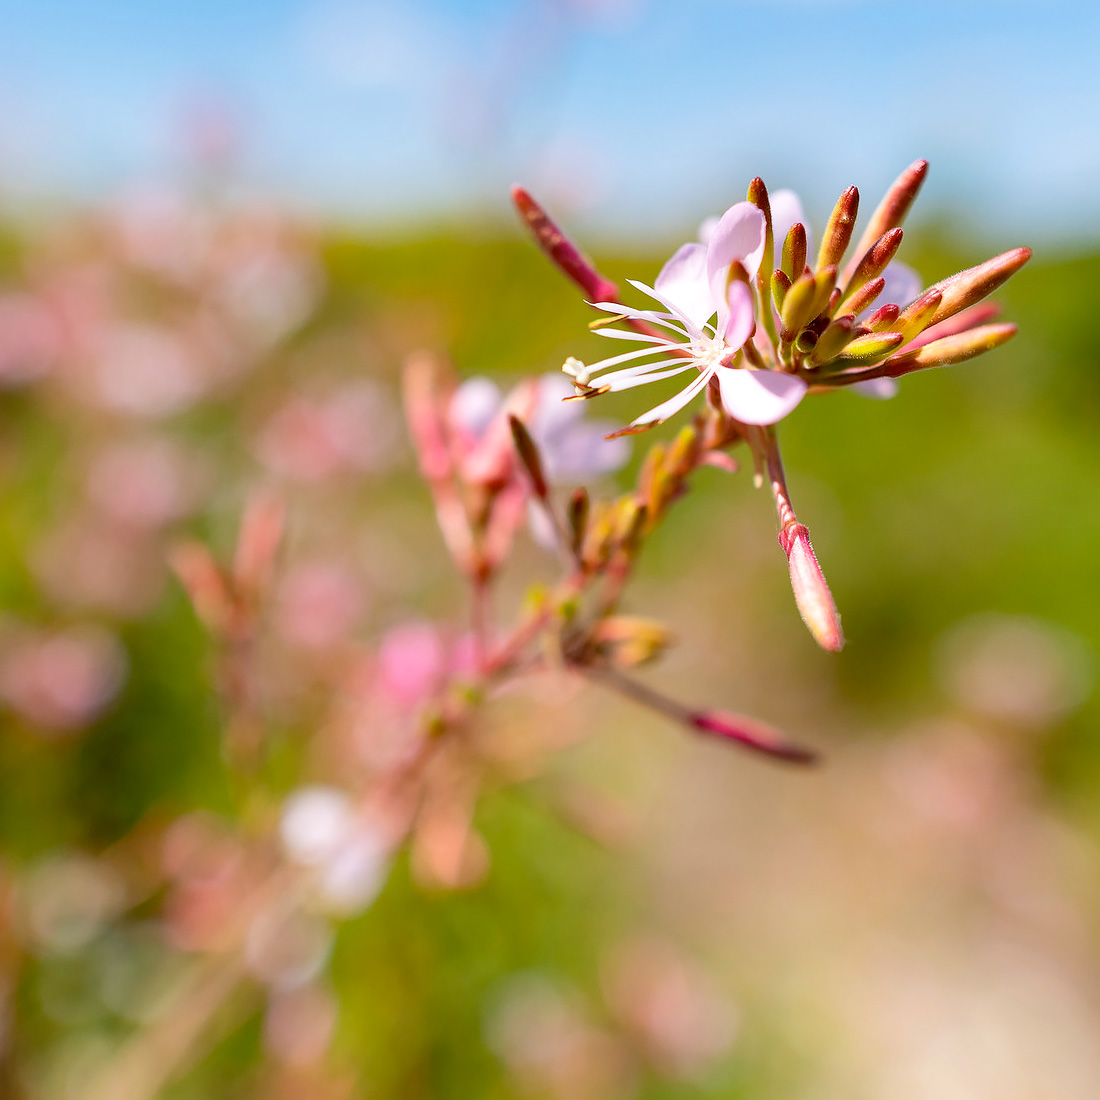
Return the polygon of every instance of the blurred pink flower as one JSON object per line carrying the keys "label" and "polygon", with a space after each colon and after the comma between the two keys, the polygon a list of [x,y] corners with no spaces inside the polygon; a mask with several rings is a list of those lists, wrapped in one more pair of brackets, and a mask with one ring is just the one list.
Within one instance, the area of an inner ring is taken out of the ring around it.
{"label": "blurred pink flower", "polygon": [[[558,375],[544,375],[524,383],[505,397],[494,382],[484,377],[469,378],[457,387],[451,401],[449,411],[451,425],[468,454],[480,456],[495,432],[510,466],[514,467],[514,444],[506,423],[508,414],[513,413],[525,421],[538,448],[546,476],[551,483],[577,484],[620,468],[629,458],[629,444],[625,439],[605,439],[614,426],[610,421],[586,421],[583,408],[577,403],[565,400],[574,392],[568,382]],[[517,392],[522,388],[527,396],[517,399]]]}
{"label": "blurred pink flower", "polygon": [[98,510],[117,522],[138,528],[157,528],[185,516],[197,505],[206,473],[185,450],[166,439],[149,437],[111,443],[92,457],[87,474],[87,495]]}
{"label": "blurred pink flower", "polygon": [[330,559],[298,563],[287,570],[280,583],[275,614],[278,631],[288,640],[307,649],[324,649],[346,638],[356,626],[365,608],[365,597],[362,586],[353,572],[342,563]]}
{"label": "blurred pink flower", "polygon": [[318,398],[292,397],[273,414],[263,427],[255,443],[256,455],[274,472],[301,481],[317,481],[345,472],[361,472],[385,468],[397,458],[400,444],[399,421],[391,397],[383,388],[367,379],[340,386],[327,395]]}
{"label": "blurred pink flower", "polygon": [[62,334],[57,317],[42,301],[28,294],[12,293],[0,296],[0,385],[11,386],[31,383],[48,374],[60,353],[62,342]]}
{"label": "blurred pink flower", "polygon": [[127,663],[124,649],[115,636],[97,627],[77,626],[52,632],[17,628],[0,645],[0,698],[28,721],[46,731],[63,732],[86,726],[101,714],[116,696],[125,679]]}

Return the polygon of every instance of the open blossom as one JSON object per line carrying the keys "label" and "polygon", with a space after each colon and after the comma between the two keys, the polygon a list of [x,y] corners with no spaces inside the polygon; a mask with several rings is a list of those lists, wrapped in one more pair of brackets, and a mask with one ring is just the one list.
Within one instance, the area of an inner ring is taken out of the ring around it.
{"label": "open blossom", "polygon": [[632,280],[632,285],[658,302],[664,309],[638,309],[607,301],[594,304],[619,319],[640,325],[640,332],[604,326],[595,329],[602,336],[643,343],[642,348],[609,357],[588,367],[572,358],[564,365],[582,395],[587,396],[647,384],[694,370],[696,374],[681,392],[637,417],[628,428],[639,429],[660,423],[686,406],[714,379],[718,380],[724,405],[735,419],[747,424],[772,424],[794,408],[807,390],[806,382],[792,375],[747,365],[742,351],[755,329],[752,283],[759,270],[765,249],[766,221],[760,209],[748,201],[733,204],[709,231],[707,243],[689,243],[680,247],[661,270],[652,288]]}
{"label": "open blossom", "polygon": [[551,260],[596,301],[591,304],[612,316],[592,326],[601,335],[644,345],[588,366],[571,357],[563,367],[583,398],[692,372],[696,374],[682,392],[637,417],[624,431],[636,431],[664,421],[716,381],[726,412],[743,425],[771,426],[794,409],[809,389],[852,387],[875,396],[892,396],[897,378],[914,371],[961,362],[999,346],[1015,334],[1015,326],[986,324],[994,314],[988,307],[974,308],[1027,261],[1031,250],[1018,247],[921,290],[916,274],[894,260],[903,235],[900,227],[926,175],[928,162],[916,161],[899,176],[874,212],[846,262],[860,200],[856,187],[843,192],[826,224],[815,261],[809,257],[809,237],[797,196],[782,190],[771,197],[761,179],[751,181],[746,202],[734,204],[721,218],[704,224],[704,243],[684,244],[664,266],[653,287],[631,282],[662,308],[643,309],[619,303],[616,288],[599,274],[521,187],[513,191],[518,210]]}

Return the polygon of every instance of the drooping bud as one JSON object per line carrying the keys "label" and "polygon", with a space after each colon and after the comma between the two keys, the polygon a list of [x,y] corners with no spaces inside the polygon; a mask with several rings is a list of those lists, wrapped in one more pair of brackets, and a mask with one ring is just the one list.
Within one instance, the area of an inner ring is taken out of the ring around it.
{"label": "drooping bud", "polygon": [[1031,258],[1032,250],[1025,247],[1018,247],[941,281],[932,288],[942,291],[942,299],[929,324],[936,324],[981,300],[1001,285]]}
{"label": "drooping bud", "polygon": [[807,237],[805,227],[800,223],[795,223],[789,231],[785,240],[782,251],[781,269],[793,283],[798,278],[804,273],[807,251]]}
{"label": "drooping bud", "polygon": [[857,188],[853,186],[843,192],[834,208],[826,225],[818,254],[817,267],[819,271],[827,267],[838,265],[842,259],[852,236],[859,203],[859,194]]}
{"label": "drooping bud", "polygon": [[516,415],[510,415],[508,419],[516,451],[530,480],[533,491],[538,498],[544,500],[548,497],[549,491],[537,447],[526,426]]}
{"label": "drooping bud", "polygon": [[779,541],[788,559],[791,582],[797,606],[804,622],[819,645],[828,651],[837,652],[843,648],[844,640],[838,611],[813,549],[807,528],[802,523],[794,522],[785,526],[778,535]]}
{"label": "drooping bud", "polygon": [[851,277],[847,282],[844,291],[845,298],[838,308],[844,313],[857,311],[852,308],[851,300],[854,293],[871,280],[880,276],[896,253],[903,238],[903,232],[899,227],[888,231],[875,241],[859,260]]}
{"label": "drooping bud", "polygon": [[914,350],[907,351],[886,361],[881,369],[884,374],[895,377],[927,368],[957,364],[996,348],[1009,340],[1016,334],[1017,326],[1013,324],[995,324],[982,326],[934,341]]}
{"label": "drooping bud", "polygon": [[911,206],[927,174],[928,164],[927,160],[918,160],[909,166],[893,183],[872,215],[856,247],[851,260],[845,270],[841,281],[850,281],[860,259],[881,236],[901,225]]}
{"label": "drooping bud", "polygon": [[693,713],[690,718],[691,725],[701,732],[714,735],[739,743],[744,747],[783,762],[806,765],[816,763],[818,756],[814,751],[790,741],[779,731],[773,727],[754,718],[725,711],[708,710]]}
{"label": "drooping bud", "polygon": [[578,249],[551,219],[538,202],[523,188],[517,185],[512,188],[512,198],[517,209],[539,246],[552,262],[568,277],[579,286],[589,300],[595,302],[618,300],[618,287],[599,273],[591,261]]}

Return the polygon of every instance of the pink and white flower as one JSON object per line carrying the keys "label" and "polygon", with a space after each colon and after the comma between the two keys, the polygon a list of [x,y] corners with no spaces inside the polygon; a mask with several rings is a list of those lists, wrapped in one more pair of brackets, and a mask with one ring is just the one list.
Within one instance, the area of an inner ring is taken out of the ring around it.
{"label": "pink and white flower", "polygon": [[640,309],[611,302],[596,302],[594,306],[622,320],[638,324],[640,332],[605,326],[595,330],[602,336],[642,343],[642,347],[587,366],[572,358],[564,366],[582,396],[631,388],[696,370],[696,375],[682,391],[636,418],[628,428],[639,429],[658,424],[681,410],[716,378],[724,404],[732,417],[746,424],[766,425],[780,420],[798,404],[808,388],[804,380],[786,372],[747,366],[742,350],[756,329],[751,284],[759,269],[765,246],[765,219],[758,207],[746,201],[732,205],[709,230],[706,243],[683,244],[663,267],[652,287],[632,280],[630,284],[658,302],[662,309]]}

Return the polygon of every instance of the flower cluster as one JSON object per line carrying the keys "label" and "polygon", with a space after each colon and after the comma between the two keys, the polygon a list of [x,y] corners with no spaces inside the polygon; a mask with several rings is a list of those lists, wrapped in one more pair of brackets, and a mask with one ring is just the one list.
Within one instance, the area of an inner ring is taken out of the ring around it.
{"label": "flower cluster", "polygon": [[812,239],[797,195],[787,190],[770,195],[761,178],[751,181],[747,198],[701,226],[700,241],[683,244],[661,269],[652,287],[632,279],[630,284],[657,304],[642,308],[621,303],[616,286],[600,275],[523,188],[512,191],[517,207],[547,255],[584,290],[592,306],[606,315],[589,327],[600,336],[641,345],[588,365],[571,356],[563,366],[580,400],[688,374],[690,382],[677,394],[642,413],[617,434],[633,434],[659,425],[705,393],[709,407],[730,421],[728,430],[751,446],[759,477],[768,474],[781,524],[779,540],[787,555],[798,608],[815,638],[829,650],[843,645],[838,615],[803,524],[798,522],[787,491],[773,426],[794,410],[808,393],[850,387],[871,396],[893,397],[899,377],[923,369],[962,362],[1001,345],[1015,334],[1015,325],[990,323],[997,310],[982,301],[1030,259],[1030,249],[1017,247],[922,290],[915,271],[894,260],[903,236],[901,225],[927,174],[927,162],[919,159],[898,177],[873,213],[847,261],[859,204],[858,190],[851,186],[841,195],[828,220],[813,265],[808,262]]}

